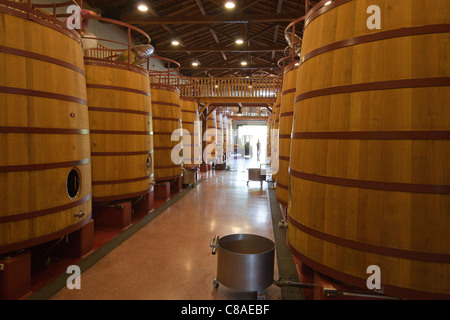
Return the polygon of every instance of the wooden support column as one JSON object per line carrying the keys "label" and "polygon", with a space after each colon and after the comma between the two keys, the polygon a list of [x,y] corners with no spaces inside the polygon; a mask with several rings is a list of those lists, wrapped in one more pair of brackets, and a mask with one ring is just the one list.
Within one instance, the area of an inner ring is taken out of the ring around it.
{"label": "wooden support column", "polygon": [[202,114],[206,109],[207,111],[207,109],[210,104],[211,103],[205,103],[205,105],[200,109],[199,114],[199,115]]}

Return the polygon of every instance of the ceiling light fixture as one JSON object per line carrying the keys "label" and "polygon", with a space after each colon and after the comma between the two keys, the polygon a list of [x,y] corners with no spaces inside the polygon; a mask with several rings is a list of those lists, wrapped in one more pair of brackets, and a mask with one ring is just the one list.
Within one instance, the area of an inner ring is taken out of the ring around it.
{"label": "ceiling light fixture", "polygon": [[192,63],[192,66],[197,67],[199,64],[200,63],[196,60],[195,59]]}
{"label": "ceiling light fixture", "polygon": [[244,66],[248,65],[247,64],[247,61],[241,61],[241,65]]}
{"label": "ceiling light fixture", "polygon": [[324,6],[326,6],[332,3],[332,1],[329,1],[325,3]]}
{"label": "ceiling light fixture", "polygon": [[143,4],[139,4],[138,6],[138,10],[142,12],[147,12],[149,10],[147,5]]}
{"label": "ceiling light fixture", "polygon": [[239,105],[239,109],[237,113],[238,116],[242,116],[243,115],[242,111],[242,107],[240,106]]}
{"label": "ceiling light fixture", "polygon": [[235,42],[235,43],[240,45],[244,43],[244,41],[240,38],[238,38]]}
{"label": "ceiling light fixture", "polygon": [[235,4],[234,1],[228,1],[225,3],[225,7],[229,9],[231,9],[235,8]]}
{"label": "ceiling light fixture", "polygon": [[180,44],[179,41],[175,40],[174,39],[171,43],[172,45],[177,46]]}

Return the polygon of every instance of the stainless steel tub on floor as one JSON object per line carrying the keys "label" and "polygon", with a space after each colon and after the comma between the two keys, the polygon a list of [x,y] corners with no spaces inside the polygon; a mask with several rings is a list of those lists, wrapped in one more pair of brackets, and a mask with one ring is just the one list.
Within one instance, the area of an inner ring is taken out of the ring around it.
{"label": "stainless steel tub on floor", "polygon": [[217,268],[217,275],[214,280],[214,284],[217,288],[220,283],[229,288],[244,292],[255,292],[262,294],[264,290],[273,284],[275,243],[269,239],[257,235],[247,234],[234,234],[219,238],[218,234],[211,242],[210,246],[213,248],[213,254],[217,253],[218,257]]}
{"label": "stainless steel tub on floor", "polygon": [[266,164],[261,164],[259,168],[248,168],[248,177],[247,186],[248,186],[250,181],[260,181],[261,185],[261,187],[263,186],[263,182],[266,181],[267,169],[262,167],[264,167],[268,165]]}

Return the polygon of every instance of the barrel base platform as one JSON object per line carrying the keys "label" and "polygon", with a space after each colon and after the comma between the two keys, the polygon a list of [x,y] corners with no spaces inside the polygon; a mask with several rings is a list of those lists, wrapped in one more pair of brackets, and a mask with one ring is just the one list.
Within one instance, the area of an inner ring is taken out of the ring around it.
{"label": "barrel base platform", "polygon": [[183,175],[181,175],[170,180],[166,180],[156,181],[155,184],[155,199],[164,201],[170,199],[171,195],[171,194],[175,194],[180,192],[183,188]]}
{"label": "barrel base platform", "polygon": [[48,277],[53,272],[49,270],[49,266],[53,265],[59,261],[65,260],[72,261],[83,258],[93,252],[94,248],[94,221],[92,218],[86,225],[75,231],[58,239],[28,248],[0,257],[0,300],[14,300],[23,299],[31,295],[37,282],[43,277]]}
{"label": "barrel base platform", "polygon": [[93,203],[93,215],[96,228],[110,228],[125,229],[132,225],[132,215],[136,212],[149,212],[153,210],[154,206],[154,190],[153,190],[143,195],[142,196],[108,203]]}

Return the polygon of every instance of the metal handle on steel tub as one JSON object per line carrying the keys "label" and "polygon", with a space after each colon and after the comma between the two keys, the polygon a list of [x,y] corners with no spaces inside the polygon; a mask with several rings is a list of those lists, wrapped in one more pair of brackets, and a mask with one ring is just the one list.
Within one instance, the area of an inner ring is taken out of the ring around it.
{"label": "metal handle on steel tub", "polygon": [[215,255],[216,253],[216,251],[219,247],[219,234],[215,234],[217,235],[212,239],[210,243],[210,247],[214,249],[212,249],[212,254]]}

